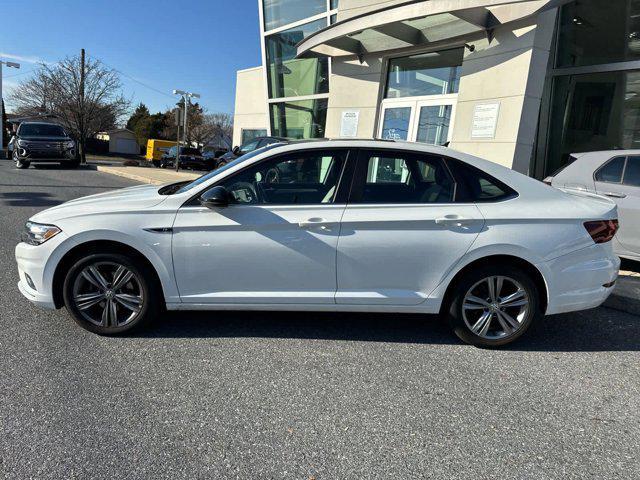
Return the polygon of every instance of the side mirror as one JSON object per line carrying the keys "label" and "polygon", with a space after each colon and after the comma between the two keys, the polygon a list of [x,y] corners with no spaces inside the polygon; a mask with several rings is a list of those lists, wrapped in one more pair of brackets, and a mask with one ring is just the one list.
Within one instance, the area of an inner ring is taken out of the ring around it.
{"label": "side mirror", "polygon": [[228,206],[230,202],[230,195],[228,191],[225,187],[221,186],[216,186],[202,194],[199,200],[201,204],[205,207],[210,209],[214,209]]}
{"label": "side mirror", "polygon": [[232,153],[237,156],[239,156],[241,155],[241,151],[239,146],[234,146],[232,150]]}

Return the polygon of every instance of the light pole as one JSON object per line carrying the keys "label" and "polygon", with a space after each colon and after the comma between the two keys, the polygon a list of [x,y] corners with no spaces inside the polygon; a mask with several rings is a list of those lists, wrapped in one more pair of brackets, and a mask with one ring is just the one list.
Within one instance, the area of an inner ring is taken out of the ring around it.
{"label": "light pole", "polygon": [[[181,95],[184,102],[184,124],[183,128],[184,132],[184,144],[187,145],[188,123],[188,103],[191,98],[200,98],[200,94],[191,92],[187,92],[182,90],[174,89],[173,92],[174,95]],[[180,147],[178,146],[177,148],[175,166],[176,171],[180,170],[179,169],[179,159]]]}
{"label": "light pole", "polygon": [[9,67],[19,69],[21,64],[7,61],[0,61],[0,151],[4,150],[3,149],[4,135],[4,123],[2,120],[4,117],[4,108],[3,110],[4,105],[2,101],[3,97],[2,82],[2,65],[6,65]]}

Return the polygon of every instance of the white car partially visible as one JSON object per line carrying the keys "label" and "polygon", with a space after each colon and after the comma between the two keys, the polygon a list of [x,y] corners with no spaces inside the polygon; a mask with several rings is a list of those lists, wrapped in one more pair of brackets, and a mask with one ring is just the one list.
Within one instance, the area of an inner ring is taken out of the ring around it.
{"label": "white car partially visible", "polygon": [[634,260],[640,261],[640,150],[615,150],[611,151],[600,151],[576,154],[571,154],[570,163],[554,175],[549,177],[545,181],[555,187],[591,192],[611,198],[617,204],[620,225],[620,229],[613,241],[614,252],[621,257]]}
{"label": "white car partially visible", "polygon": [[620,263],[610,243],[618,228],[615,202],[582,192],[566,193],[498,165],[445,148],[406,143],[356,140],[276,144],[255,151],[197,180],[163,187],[140,186],[78,199],[44,211],[32,217],[26,225],[23,242],[16,247],[21,292],[34,303],[54,309],[65,306],[80,326],[98,334],[122,334],[154,320],[162,310],[271,310],[379,312],[442,314],[462,340],[476,345],[494,347],[517,340],[539,317],[600,306],[612,291]]}

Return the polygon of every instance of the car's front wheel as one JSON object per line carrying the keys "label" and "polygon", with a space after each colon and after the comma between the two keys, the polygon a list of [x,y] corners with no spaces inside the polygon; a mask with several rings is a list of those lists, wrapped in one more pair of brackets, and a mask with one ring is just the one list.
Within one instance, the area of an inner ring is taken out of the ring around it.
{"label": "car's front wheel", "polygon": [[481,267],[467,272],[455,286],[448,308],[448,319],[456,335],[467,343],[482,347],[499,347],[510,343],[521,337],[536,319],[542,315],[540,295],[535,283],[528,273],[519,268],[508,265],[501,265]]}
{"label": "car's front wheel", "polygon": [[13,158],[15,162],[16,168],[21,169],[25,169],[29,168],[30,164],[30,161],[22,159],[19,157],[17,151],[13,153]]}
{"label": "car's front wheel", "polygon": [[162,296],[153,271],[142,262],[123,254],[92,254],[77,259],[66,275],[63,287],[63,294],[66,307],[76,322],[85,329],[101,335],[114,335],[132,331],[145,325],[160,313]]}

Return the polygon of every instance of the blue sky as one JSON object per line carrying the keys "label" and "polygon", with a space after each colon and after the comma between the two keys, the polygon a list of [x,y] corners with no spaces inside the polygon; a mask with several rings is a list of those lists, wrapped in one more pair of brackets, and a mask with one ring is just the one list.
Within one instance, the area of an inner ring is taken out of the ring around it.
{"label": "blue sky", "polygon": [[[14,59],[22,63],[22,70],[3,69],[5,90],[28,77],[38,60],[53,62],[86,48],[87,54],[126,74],[122,78],[125,95],[136,104],[141,101],[148,105],[152,112],[164,110],[175,103],[170,92],[175,88],[198,92],[202,95],[201,103],[211,112],[233,112],[236,70],[260,65],[259,25],[257,0],[186,0],[178,1],[156,0],[32,0],[14,1],[0,0],[0,57],[6,60]],[[135,82],[131,78],[150,86],[153,90]]]}

